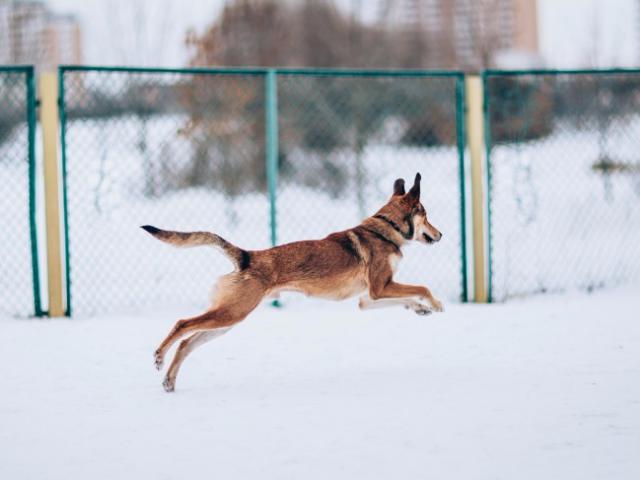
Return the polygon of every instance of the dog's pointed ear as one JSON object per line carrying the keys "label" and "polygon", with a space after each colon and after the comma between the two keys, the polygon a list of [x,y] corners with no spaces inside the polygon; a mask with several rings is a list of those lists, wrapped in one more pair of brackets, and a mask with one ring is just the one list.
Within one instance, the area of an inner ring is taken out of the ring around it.
{"label": "dog's pointed ear", "polygon": [[399,178],[395,180],[393,188],[393,196],[401,196],[405,194],[405,183],[404,179],[400,178]]}
{"label": "dog's pointed ear", "polygon": [[415,200],[419,200],[420,196],[420,185],[421,177],[420,173],[417,173],[415,179],[414,184],[406,196],[410,197]]}

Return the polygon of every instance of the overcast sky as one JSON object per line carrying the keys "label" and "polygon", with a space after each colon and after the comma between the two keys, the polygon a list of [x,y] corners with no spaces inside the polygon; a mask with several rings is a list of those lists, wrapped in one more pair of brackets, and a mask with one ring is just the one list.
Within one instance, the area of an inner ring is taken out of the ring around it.
{"label": "overcast sky", "polygon": [[[185,63],[184,36],[187,29],[192,27],[199,31],[212,22],[224,4],[224,0],[49,0],[50,5],[59,13],[76,13],[83,23],[85,62],[91,64],[136,64],[170,66],[180,66]],[[569,68],[583,66],[633,66],[639,64],[640,24],[639,0],[538,0],[540,50],[546,63],[550,67]],[[146,4],[144,19],[136,20],[133,14],[136,6]],[[360,0],[361,8],[375,8],[378,0]],[[338,4],[349,6],[352,0],[337,0]],[[135,50],[131,45],[140,45]]]}

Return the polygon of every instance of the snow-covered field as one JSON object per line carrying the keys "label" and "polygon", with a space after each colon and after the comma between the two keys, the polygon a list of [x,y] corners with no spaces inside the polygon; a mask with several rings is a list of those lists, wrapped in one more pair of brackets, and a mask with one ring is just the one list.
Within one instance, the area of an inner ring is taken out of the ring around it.
{"label": "snow-covered field", "polygon": [[290,302],[281,310],[265,305],[226,335],[203,347],[186,360],[174,394],[165,394],[152,364],[152,352],[178,316],[195,312],[164,311],[135,316],[76,318],[72,320],[0,320],[0,361],[4,364],[0,397],[0,479],[182,479],[186,478],[267,479],[441,478],[452,479],[640,479],[640,329],[638,323],[640,289],[629,287],[611,291],[532,298],[501,305],[448,305],[445,313],[422,318],[403,310],[356,311],[354,301],[340,304],[308,300]]}

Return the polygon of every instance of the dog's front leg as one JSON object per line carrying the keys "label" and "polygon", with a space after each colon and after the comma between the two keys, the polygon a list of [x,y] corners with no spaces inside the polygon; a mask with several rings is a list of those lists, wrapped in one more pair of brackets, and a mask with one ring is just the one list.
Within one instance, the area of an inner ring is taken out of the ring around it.
{"label": "dog's front leg", "polygon": [[441,302],[433,296],[429,289],[423,286],[416,286],[397,283],[392,280],[385,285],[381,286],[371,285],[369,295],[373,300],[377,300],[393,298],[405,298],[416,297],[427,300],[435,312],[443,312],[443,306]]}
{"label": "dog's front leg", "polygon": [[363,310],[371,309],[384,308],[400,305],[407,309],[410,309],[419,315],[427,315],[433,312],[432,311],[429,306],[420,303],[411,298],[393,298],[374,300],[368,295],[365,295],[359,298],[359,308]]}

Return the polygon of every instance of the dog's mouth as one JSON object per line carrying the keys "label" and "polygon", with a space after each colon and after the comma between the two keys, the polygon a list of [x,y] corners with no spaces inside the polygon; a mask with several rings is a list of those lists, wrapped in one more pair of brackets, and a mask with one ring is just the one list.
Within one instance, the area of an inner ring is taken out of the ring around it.
{"label": "dog's mouth", "polygon": [[435,239],[432,238],[425,233],[422,234],[424,239],[427,244],[431,244],[435,243]]}

